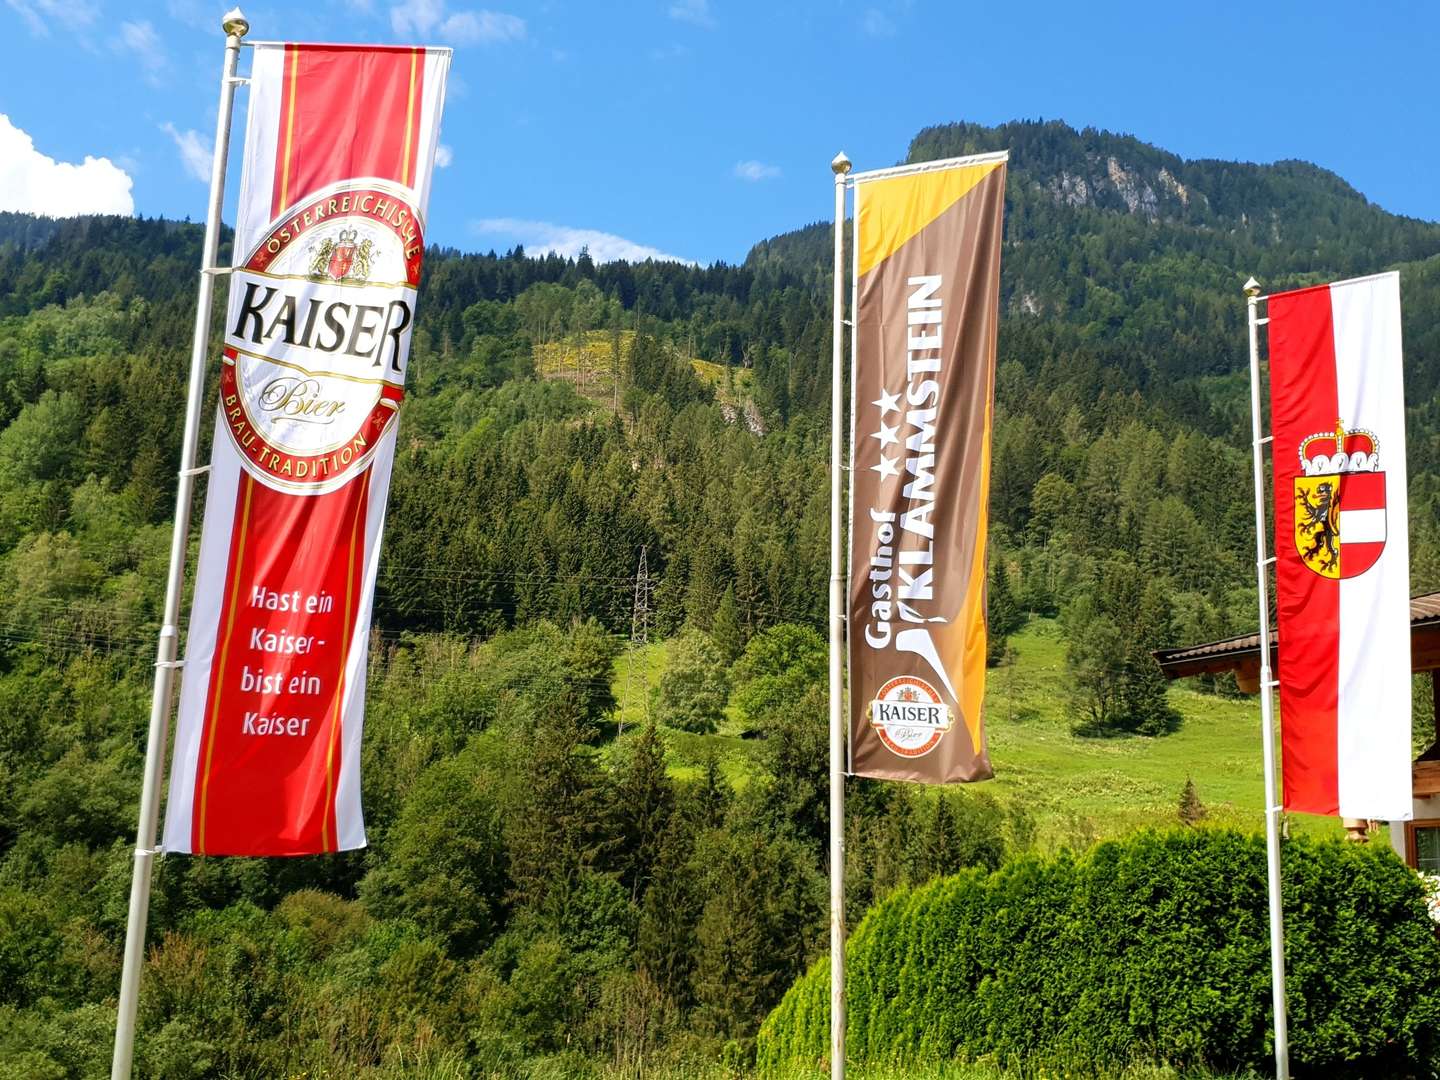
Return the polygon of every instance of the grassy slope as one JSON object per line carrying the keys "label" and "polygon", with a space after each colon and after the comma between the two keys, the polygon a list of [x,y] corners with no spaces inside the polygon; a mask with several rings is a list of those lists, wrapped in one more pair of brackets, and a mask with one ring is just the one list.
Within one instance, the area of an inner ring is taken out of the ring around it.
{"label": "grassy slope", "polygon": [[[1180,687],[1172,688],[1171,699],[1186,721],[1178,733],[1165,737],[1083,738],[1072,735],[1067,717],[1068,682],[1065,672],[1065,645],[1057,625],[1049,620],[1035,620],[1012,640],[1014,661],[990,672],[986,698],[990,751],[997,777],[980,787],[1005,802],[1021,801],[1037,823],[1041,848],[1081,846],[1146,825],[1176,823],[1179,797],[1187,777],[1192,778],[1213,822],[1249,829],[1262,828],[1262,770],[1257,699],[1229,700]],[[708,748],[714,748],[731,783],[744,784],[757,768],[756,742],[740,739],[731,724],[714,736],[666,732],[674,775],[695,776]],[[627,680],[627,655],[617,661],[615,683],[620,718],[627,729],[645,721],[644,696],[665,670],[665,644],[655,643],[634,652],[634,675]],[[1340,835],[1338,821],[1301,815],[1291,819],[1291,831]]]}
{"label": "grassy slope", "polygon": [[[613,409],[615,405],[615,383],[611,333],[598,329],[578,335],[567,335],[556,341],[535,345],[533,354],[537,373],[543,378],[570,383],[580,394],[603,408]],[[740,407],[749,399],[752,373],[748,368],[734,368],[731,383],[727,383],[725,365],[693,357],[690,362],[700,381],[714,388],[717,403]],[[621,357],[628,357],[636,336],[633,330],[623,330],[621,334]]]}

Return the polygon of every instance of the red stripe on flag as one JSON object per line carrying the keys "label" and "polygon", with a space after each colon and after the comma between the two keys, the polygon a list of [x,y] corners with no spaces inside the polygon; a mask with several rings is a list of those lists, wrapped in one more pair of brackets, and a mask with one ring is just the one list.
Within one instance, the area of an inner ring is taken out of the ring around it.
{"label": "red stripe on flag", "polygon": [[415,178],[420,110],[423,99],[424,49],[302,45],[286,47],[285,85],[282,91],[276,180],[271,213],[277,217],[308,193],[342,179],[377,177],[411,186]]}
{"label": "red stripe on flag", "polygon": [[1328,286],[1272,296],[1269,302],[1270,373],[1275,497],[1275,549],[1284,804],[1288,810],[1334,815],[1338,813],[1338,688],[1340,583],[1312,571],[1301,558],[1295,542],[1295,477],[1302,474],[1298,448],[1306,436],[1335,429],[1338,398],[1331,298]]}

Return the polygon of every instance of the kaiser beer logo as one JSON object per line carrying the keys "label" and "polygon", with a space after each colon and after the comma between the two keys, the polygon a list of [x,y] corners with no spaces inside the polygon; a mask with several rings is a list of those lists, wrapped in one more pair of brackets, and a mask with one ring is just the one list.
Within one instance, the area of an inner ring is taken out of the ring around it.
{"label": "kaiser beer logo", "polygon": [[421,226],[406,189],[380,180],[347,181],[310,197],[275,221],[244,263],[234,269],[221,378],[221,407],[227,426],[250,471],[275,487],[317,493],[343,485],[370,461],[401,403],[423,250]]}
{"label": "kaiser beer logo", "polygon": [[1378,440],[1372,432],[1359,429],[1347,431],[1339,419],[1334,431],[1313,434],[1300,443],[1299,456],[1303,475],[1294,477],[1294,543],[1302,561],[1314,574],[1333,579],[1357,577],[1375,565],[1386,543],[1386,500],[1385,473],[1379,469]]}
{"label": "kaiser beer logo", "polygon": [[910,758],[922,757],[936,747],[952,726],[952,712],[935,689],[926,681],[914,676],[904,675],[891,679],[882,686],[868,707],[869,721],[884,745],[899,756]]}

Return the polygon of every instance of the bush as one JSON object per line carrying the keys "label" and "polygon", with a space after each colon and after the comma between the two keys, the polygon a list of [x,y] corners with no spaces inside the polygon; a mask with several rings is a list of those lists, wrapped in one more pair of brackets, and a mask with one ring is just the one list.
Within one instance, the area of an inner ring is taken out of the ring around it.
{"label": "bush", "polygon": [[731,702],[748,721],[762,725],[775,713],[797,707],[811,688],[824,686],[827,675],[828,654],[825,640],[812,628],[793,624],[779,624],[763,631],[751,640],[732,670],[733,688]]}
{"label": "bush", "polygon": [[703,734],[713,732],[722,720],[729,691],[727,671],[722,655],[705,633],[688,627],[671,643],[668,667],[652,694],[659,717],[666,725],[684,731]]}
{"label": "bush", "polygon": [[[1036,1068],[1052,1065],[1084,1075],[1150,1062],[1231,1070],[1264,1069],[1270,1059],[1270,986],[1263,841],[1231,831],[1186,829],[1103,843],[1082,857],[1023,858],[992,874],[971,871],[893,895],[863,921],[848,945],[849,1047],[856,1063],[888,1064],[957,1059]],[[1307,1074],[1327,1077],[1428,1076],[1439,1063],[1440,991],[1434,981],[1440,954],[1420,880],[1383,847],[1295,840],[1283,851],[1292,1061]],[[794,986],[760,1029],[758,1061],[768,1074],[821,1061],[827,1051],[829,966],[822,961]]]}

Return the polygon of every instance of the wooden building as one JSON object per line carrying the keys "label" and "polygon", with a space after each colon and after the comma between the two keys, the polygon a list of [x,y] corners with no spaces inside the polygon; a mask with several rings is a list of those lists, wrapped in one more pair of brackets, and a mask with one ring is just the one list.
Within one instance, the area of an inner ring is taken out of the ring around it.
{"label": "wooden building", "polygon": [[[1391,844],[1410,866],[1428,873],[1440,874],[1440,680],[1436,674],[1440,667],[1440,591],[1413,597],[1410,604],[1412,671],[1429,673],[1436,707],[1435,731],[1430,736],[1428,747],[1413,764],[1413,821],[1389,823]],[[1234,673],[1239,688],[1247,694],[1258,694],[1260,653],[1258,633],[1191,646],[1158,650],[1154,654],[1166,676],[1171,679],[1207,674]],[[1346,827],[1358,838],[1365,837],[1366,823],[1346,819]],[[1271,657],[1277,673],[1283,661],[1272,631]]]}

